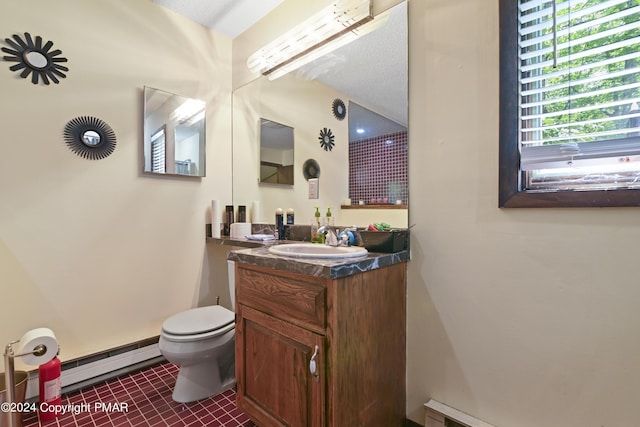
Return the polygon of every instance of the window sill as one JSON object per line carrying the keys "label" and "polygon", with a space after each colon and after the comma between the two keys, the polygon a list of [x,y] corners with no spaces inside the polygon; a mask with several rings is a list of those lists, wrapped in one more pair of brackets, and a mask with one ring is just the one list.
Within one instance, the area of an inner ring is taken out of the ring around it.
{"label": "window sill", "polygon": [[534,192],[521,191],[511,195],[500,201],[500,208],[552,208],[575,207],[636,207],[640,206],[640,189],[621,189],[616,190],[576,191]]}

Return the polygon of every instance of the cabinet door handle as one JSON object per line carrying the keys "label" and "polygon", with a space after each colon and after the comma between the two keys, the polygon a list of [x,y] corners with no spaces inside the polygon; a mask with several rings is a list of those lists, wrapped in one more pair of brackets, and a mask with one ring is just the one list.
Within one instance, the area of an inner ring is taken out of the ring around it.
{"label": "cabinet door handle", "polygon": [[319,350],[319,346],[317,345],[316,344],[314,352],[310,360],[309,365],[310,373],[316,377],[316,378],[320,376],[319,375],[317,371],[317,366],[316,359],[318,355]]}

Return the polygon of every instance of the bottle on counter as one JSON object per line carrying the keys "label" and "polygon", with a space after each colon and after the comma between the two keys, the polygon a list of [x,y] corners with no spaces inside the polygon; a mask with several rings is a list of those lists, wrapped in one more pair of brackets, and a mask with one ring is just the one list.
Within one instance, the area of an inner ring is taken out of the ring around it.
{"label": "bottle on counter", "polygon": [[311,243],[324,243],[324,235],[318,232],[318,230],[322,225],[321,219],[322,221],[321,215],[319,211],[319,207],[315,207],[316,211],[312,220],[311,225]]}
{"label": "bottle on counter", "polygon": [[284,240],[284,220],[283,211],[280,207],[276,209],[275,218],[275,231],[274,235],[276,240]]}
{"label": "bottle on counter", "polygon": [[223,230],[223,235],[228,236],[230,236],[230,232],[231,224],[234,223],[234,206],[232,205],[226,205],[225,212]]}
{"label": "bottle on counter", "polygon": [[334,224],[334,218],[332,215],[331,211],[331,207],[328,207],[327,210],[325,217],[325,224],[331,226],[335,225]]}
{"label": "bottle on counter", "polygon": [[237,222],[242,223],[248,222],[246,220],[246,206],[244,205],[239,205],[238,209]]}
{"label": "bottle on counter", "polygon": [[293,225],[294,223],[294,212],[293,208],[289,208],[287,211],[286,218],[286,224],[289,225]]}

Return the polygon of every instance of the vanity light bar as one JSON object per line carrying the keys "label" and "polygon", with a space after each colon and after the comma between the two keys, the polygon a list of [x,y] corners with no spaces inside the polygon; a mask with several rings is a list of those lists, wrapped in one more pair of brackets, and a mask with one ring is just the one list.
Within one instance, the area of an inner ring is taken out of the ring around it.
{"label": "vanity light bar", "polygon": [[[373,20],[372,4],[370,0],[338,0],[257,51],[248,58],[247,65],[252,72],[267,75],[272,79],[291,71],[351,41],[358,36],[362,35],[363,31],[357,31],[361,26]],[[278,75],[272,76],[276,71]],[[372,28],[364,31],[369,32]]]}
{"label": "vanity light bar", "polygon": [[311,52],[295,60],[289,62],[268,75],[269,80],[274,80],[309,63],[330,53],[335,50],[376,29],[383,25],[389,17],[389,13],[385,12],[384,15],[377,15],[374,20],[369,21],[333,40],[332,41],[322,45]]}

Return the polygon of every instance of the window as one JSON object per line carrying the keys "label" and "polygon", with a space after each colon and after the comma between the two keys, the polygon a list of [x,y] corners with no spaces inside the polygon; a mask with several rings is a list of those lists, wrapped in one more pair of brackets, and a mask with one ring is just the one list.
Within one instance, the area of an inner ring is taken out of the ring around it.
{"label": "window", "polygon": [[500,0],[500,203],[500,207],[640,206],[640,0]]}
{"label": "window", "polygon": [[166,173],[166,167],[165,144],[166,146],[165,137],[165,126],[163,126],[151,136],[151,171],[157,173]]}

